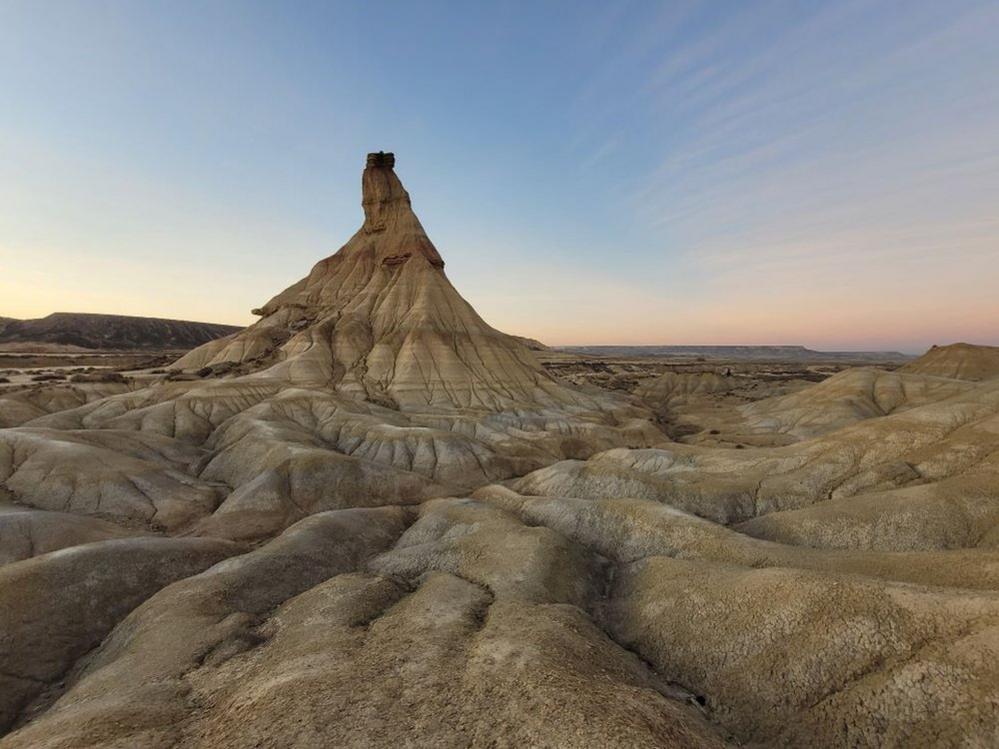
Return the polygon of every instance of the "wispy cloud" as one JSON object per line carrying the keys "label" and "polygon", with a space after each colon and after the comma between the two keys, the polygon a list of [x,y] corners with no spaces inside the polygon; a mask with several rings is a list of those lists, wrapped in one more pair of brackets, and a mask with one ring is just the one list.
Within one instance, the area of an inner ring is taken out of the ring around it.
{"label": "wispy cloud", "polygon": [[[358,216],[355,173],[365,149],[394,148],[401,172],[457,283],[495,324],[553,341],[706,342],[770,341],[845,346],[862,341],[911,346],[979,335],[999,344],[999,248],[996,243],[999,196],[999,7],[994,0],[753,0],[696,0],[488,4],[398,6],[387,26],[377,5],[301,4],[278,11],[267,2],[139,4],[110,0],[95,10],[72,3],[0,3],[0,255],[9,313],[43,312],[46,305],[99,305],[101,299],[72,291],[77,257],[86,256],[102,270],[87,288],[105,290],[108,310],[158,313],[183,303],[173,314],[239,321],[282,280],[292,281],[354,230]],[[192,269],[219,282],[214,293],[181,297],[160,279]],[[17,292],[47,271],[51,295]]]}
{"label": "wispy cloud", "polygon": [[[745,308],[754,306],[761,330],[796,329],[779,320],[812,298],[815,309],[847,303],[862,309],[908,306],[908,340],[917,340],[941,305],[969,305],[985,299],[999,281],[999,47],[994,43],[999,7],[989,2],[871,4],[857,1],[793,7],[785,3],[740,4],[732,14],[713,15],[710,5],[695,9],[692,22],[704,31],[659,49],[661,59],[615,101],[631,111],[617,113],[614,125],[592,136],[623,144],[644,157],[648,167],[630,188],[629,205],[649,247],[659,247],[661,269],[698,282],[680,293],[693,305],[730,309],[735,299],[742,308],[730,328],[744,332]],[[614,80],[603,81],[605,97],[613,97]],[[885,325],[885,337],[901,335],[897,326]],[[985,307],[999,320],[999,301]]]}

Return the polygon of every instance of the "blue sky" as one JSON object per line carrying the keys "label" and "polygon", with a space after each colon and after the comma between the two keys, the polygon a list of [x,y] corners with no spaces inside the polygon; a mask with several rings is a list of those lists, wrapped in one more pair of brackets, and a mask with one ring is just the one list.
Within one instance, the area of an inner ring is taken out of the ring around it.
{"label": "blue sky", "polygon": [[100,311],[246,323],[250,311],[343,244],[360,224],[359,177],[366,151],[391,149],[418,214],[444,257],[452,281],[492,325],[553,343],[799,343],[824,348],[893,348],[912,351],[956,339],[999,345],[999,2],[564,2],[476,3],[80,2],[0,0],[0,315],[39,316],[55,310]]}

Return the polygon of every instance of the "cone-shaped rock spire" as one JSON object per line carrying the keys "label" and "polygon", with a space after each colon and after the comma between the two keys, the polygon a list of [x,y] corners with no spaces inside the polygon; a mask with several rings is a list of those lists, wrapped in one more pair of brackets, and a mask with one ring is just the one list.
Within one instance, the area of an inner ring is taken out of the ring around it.
{"label": "cone-shaped rock spire", "polygon": [[327,385],[359,397],[404,408],[411,407],[504,409],[517,405],[573,400],[577,397],[559,386],[540,368],[530,351],[518,340],[489,327],[451,285],[443,271],[444,263],[413,211],[409,196],[394,171],[393,153],[369,153],[362,179],[362,203],[365,219],[361,229],[336,254],[317,263],[308,276],[282,292],[257,311],[264,318],[238,335],[197,348],[177,363],[188,370],[236,361],[246,370],[288,379],[297,384]]}

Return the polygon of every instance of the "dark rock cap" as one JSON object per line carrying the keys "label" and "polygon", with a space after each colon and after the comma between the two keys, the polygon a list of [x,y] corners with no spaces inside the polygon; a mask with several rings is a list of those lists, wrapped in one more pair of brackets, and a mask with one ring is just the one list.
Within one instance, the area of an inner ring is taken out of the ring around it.
{"label": "dark rock cap", "polygon": [[367,156],[366,167],[374,167],[393,168],[395,164],[395,158],[393,153],[380,152],[374,153],[368,153]]}

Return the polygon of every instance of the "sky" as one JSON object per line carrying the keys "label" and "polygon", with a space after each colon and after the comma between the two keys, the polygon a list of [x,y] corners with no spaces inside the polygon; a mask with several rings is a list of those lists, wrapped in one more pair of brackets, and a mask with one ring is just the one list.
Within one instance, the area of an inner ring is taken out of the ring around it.
{"label": "sky", "polygon": [[570,2],[333,2],[0,0],[0,316],[39,317],[54,311],[90,311],[248,324],[250,312],[345,243],[361,223],[360,176],[367,151],[395,151],[398,172],[457,289],[497,328],[554,344],[800,344],[827,350],[888,349],[912,352],[956,340],[999,345],[999,2],[978,0]]}

